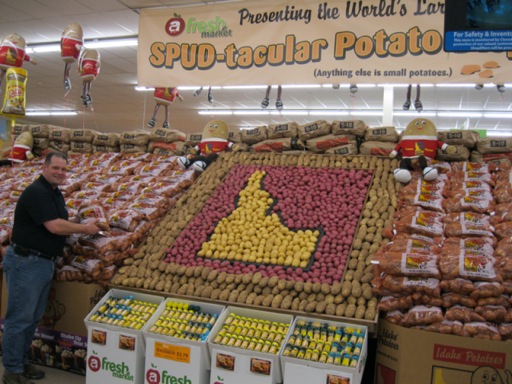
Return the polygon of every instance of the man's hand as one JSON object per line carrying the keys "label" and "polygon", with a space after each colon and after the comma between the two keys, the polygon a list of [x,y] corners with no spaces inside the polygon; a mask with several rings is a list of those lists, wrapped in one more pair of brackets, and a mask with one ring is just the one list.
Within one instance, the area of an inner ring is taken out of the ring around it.
{"label": "man's hand", "polygon": [[89,222],[91,223],[83,224],[83,233],[84,233],[88,235],[95,235],[101,230],[96,224],[96,222]]}

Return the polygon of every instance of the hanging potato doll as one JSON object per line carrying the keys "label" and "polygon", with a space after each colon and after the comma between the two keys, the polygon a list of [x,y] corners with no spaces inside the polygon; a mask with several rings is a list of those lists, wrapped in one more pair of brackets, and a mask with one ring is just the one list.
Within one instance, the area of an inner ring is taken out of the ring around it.
{"label": "hanging potato doll", "polygon": [[16,33],[4,36],[0,44],[0,90],[7,69],[12,67],[21,68],[24,61],[29,61],[33,64],[37,64],[35,60],[30,58],[25,52],[26,44],[25,39],[20,35]]}
{"label": "hanging potato doll", "polygon": [[156,87],[154,91],[154,97],[156,104],[154,109],[152,118],[148,121],[147,126],[150,128],[154,128],[156,123],[156,116],[158,111],[161,106],[165,106],[165,119],[163,124],[163,128],[169,128],[169,105],[173,103],[176,98],[183,102],[183,98],[176,87]]}
{"label": "hanging potato doll", "polygon": [[61,40],[61,56],[65,63],[64,78],[64,88],[67,95],[71,89],[71,84],[69,76],[70,74],[71,64],[75,62],[78,58],[81,50],[83,46],[83,34],[82,29],[80,25],[76,23],[72,23],[66,27],[62,35]]}
{"label": "hanging potato doll", "polygon": [[83,48],[80,52],[78,64],[79,68],[80,75],[83,81],[81,98],[84,106],[88,107],[92,105],[92,99],[90,95],[90,90],[92,81],[94,81],[99,73],[101,64],[100,59],[100,53],[95,49],[91,49]]}
{"label": "hanging potato doll", "polygon": [[[270,98],[270,93],[272,86],[269,85],[266,90],[265,96],[261,103],[261,107],[265,109],[269,106]],[[276,108],[278,110],[282,110],[284,105],[283,104],[281,97],[282,97],[282,88],[279,84],[277,91]]]}

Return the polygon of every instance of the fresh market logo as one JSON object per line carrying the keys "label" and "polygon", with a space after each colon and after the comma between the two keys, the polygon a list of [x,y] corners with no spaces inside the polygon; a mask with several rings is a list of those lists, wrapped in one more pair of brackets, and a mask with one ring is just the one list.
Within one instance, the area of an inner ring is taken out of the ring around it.
{"label": "fresh market logo", "polygon": [[198,20],[194,17],[189,17],[186,22],[180,15],[175,13],[173,17],[166,22],[165,29],[167,34],[173,37],[177,36],[185,32],[189,34],[201,33],[201,38],[211,38],[232,36],[232,30],[227,27],[226,21],[218,16],[209,20]]}
{"label": "fresh market logo", "polygon": [[124,362],[120,363],[110,362],[106,356],[101,359],[97,356],[97,352],[93,351],[93,355],[90,356],[88,360],[88,368],[93,372],[97,372],[101,370],[105,371],[109,371],[112,375],[112,377],[121,379],[129,381],[134,381],[134,376],[130,372],[129,368]]}
{"label": "fresh market logo", "polygon": [[157,368],[152,362],[151,367],[153,367],[146,372],[146,382],[149,384],[192,384],[192,382],[186,375],[182,377],[177,377],[169,374],[167,370],[162,371],[161,375]]}

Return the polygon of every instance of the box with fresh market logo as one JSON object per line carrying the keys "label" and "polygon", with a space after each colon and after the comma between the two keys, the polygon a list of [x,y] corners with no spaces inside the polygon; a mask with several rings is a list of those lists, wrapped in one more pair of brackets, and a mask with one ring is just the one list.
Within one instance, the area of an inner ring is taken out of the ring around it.
{"label": "box with fresh market logo", "polygon": [[293,316],[289,315],[229,306],[222,312],[207,340],[211,355],[211,361],[210,384],[237,384],[243,382],[254,384],[274,384],[282,382],[281,365],[279,355],[283,347],[293,320]]}
{"label": "box with fresh market logo", "polygon": [[210,383],[210,365],[211,359],[207,344],[208,337],[225,306],[215,304],[169,298],[161,304],[149,322],[144,326],[143,330],[146,346],[145,373],[145,383],[149,384],[172,383],[204,384]]}
{"label": "box with fresh market logo", "polygon": [[496,383],[512,383],[512,343],[504,341],[495,341],[437,333],[394,325],[382,319],[379,323],[377,347],[375,378],[375,384],[473,384]]}
{"label": "box with fresh market logo", "polygon": [[368,330],[367,326],[303,317],[296,317],[293,323],[281,355],[281,364],[283,372],[283,384],[302,382],[310,384],[358,384],[362,381],[368,350]]}
{"label": "box with fresh market logo", "polygon": [[88,331],[88,346],[86,364],[86,384],[125,383],[142,384],[144,380],[145,344],[141,328],[149,321],[163,301],[162,297],[158,296],[116,289],[111,289],[89,314],[84,320]]}

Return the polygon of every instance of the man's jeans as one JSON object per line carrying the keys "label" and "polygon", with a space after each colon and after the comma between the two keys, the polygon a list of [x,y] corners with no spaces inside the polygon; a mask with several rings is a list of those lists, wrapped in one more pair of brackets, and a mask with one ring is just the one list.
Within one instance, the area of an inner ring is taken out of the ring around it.
{"label": "man's jeans", "polygon": [[47,302],[54,271],[54,265],[52,261],[35,256],[20,256],[14,253],[12,247],[8,247],[4,260],[3,265],[8,293],[7,310],[5,317],[2,343],[3,355],[3,366],[9,373],[23,373],[28,359],[28,353],[37,324],[45,312]]}

